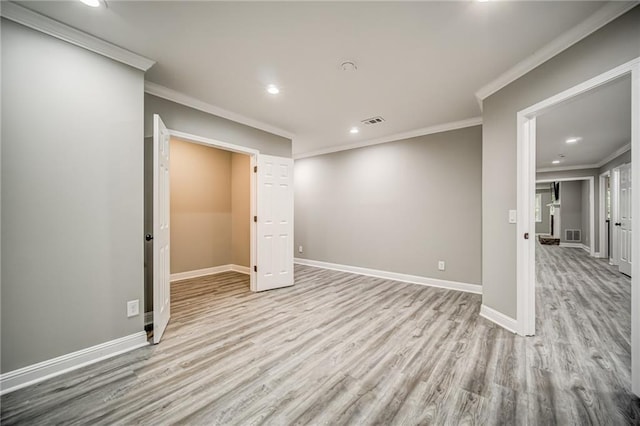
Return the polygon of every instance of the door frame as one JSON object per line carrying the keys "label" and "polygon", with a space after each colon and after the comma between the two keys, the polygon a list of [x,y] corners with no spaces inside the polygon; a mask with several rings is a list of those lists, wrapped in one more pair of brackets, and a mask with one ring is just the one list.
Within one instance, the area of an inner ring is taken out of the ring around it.
{"label": "door frame", "polygon": [[[589,228],[590,234],[589,252],[590,256],[594,257],[596,256],[595,247],[595,201],[594,176],[583,176],[581,177],[549,178],[547,178],[536,180],[536,183],[564,182],[571,181],[581,181],[585,180],[589,182],[589,203],[590,215]],[[562,212],[562,205],[560,208],[560,212]],[[560,231],[560,237],[562,240],[562,235]]]}
{"label": "door frame", "polygon": [[[535,204],[536,146],[535,127],[536,117],[551,107],[625,75],[631,75],[632,153],[632,187],[640,188],[640,148],[640,56],[630,61],[559,93],[520,111],[517,114],[517,230],[516,238],[517,256],[517,332],[521,335],[535,335],[535,239],[525,239],[524,235],[535,231],[535,217],[533,213]],[[639,249],[633,250],[631,291],[631,381],[633,394],[640,395],[640,269]],[[638,229],[636,222],[640,216],[640,197],[632,197],[632,228]],[[632,247],[640,248],[640,232],[632,233]]]}
{"label": "door frame", "polygon": [[619,167],[616,167],[611,170],[611,195],[612,199],[611,208],[611,214],[612,228],[613,232],[611,234],[611,264],[615,266],[619,266],[620,255],[619,238],[619,234],[613,224],[619,220],[619,201],[620,179],[620,172]]}
{"label": "door frame", "polygon": [[[168,129],[170,137],[174,137],[188,142],[242,154],[249,155],[250,159],[250,166],[252,170],[256,167],[257,163],[258,150],[224,142],[175,130]],[[257,203],[257,185],[256,181],[257,177],[257,173],[251,173],[250,184],[250,217],[248,219],[250,223],[250,265],[249,269],[250,283],[250,290],[255,292],[257,289],[256,274],[252,265],[257,265],[257,224],[250,219],[256,215]]]}
{"label": "door frame", "polygon": [[607,178],[611,179],[611,171],[608,170],[599,175],[599,240],[598,257],[610,259],[611,253],[607,253],[607,241],[610,237],[606,235],[606,188],[605,183]]}

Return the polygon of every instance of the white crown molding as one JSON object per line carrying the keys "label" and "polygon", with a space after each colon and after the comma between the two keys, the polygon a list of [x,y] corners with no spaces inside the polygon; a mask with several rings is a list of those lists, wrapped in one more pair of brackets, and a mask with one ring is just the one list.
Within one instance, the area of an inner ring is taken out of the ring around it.
{"label": "white crown molding", "polygon": [[290,139],[294,139],[294,134],[288,131],[257,120],[242,115],[202,101],[177,91],[146,80],[144,89],[146,93],[161,98],[192,108],[220,117],[280,136]]}
{"label": "white crown molding", "polygon": [[611,1],[608,2],[587,19],[564,33],[557,38],[540,49],[499,76],[495,79],[478,90],[475,95],[478,101],[482,106],[482,101],[488,97],[573,45],[628,11],[639,4],[637,1]]}
{"label": "white crown molding", "polygon": [[597,164],[585,164],[583,165],[570,166],[562,167],[552,167],[536,169],[536,173],[554,172],[567,171],[577,170],[590,169],[595,169],[599,167]]}
{"label": "white crown molding", "polygon": [[88,34],[11,2],[3,2],[0,11],[2,17],[23,25],[64,41],[75,45],[146,72],[150,68],[155,64],[155,61],[147,58]]}
{"label": "white crown molding", "polygon": [[300,258],[295,258],[293,263],[303,265],[344,272],[396,281],[427,286],[435,287],[477,294],[482,294],[482,286],[477,284],[472,284],[426,277],[405,274],[346,265],[332,263]]}
{"label": "white crown molding", "polygon": [[631,143],[628,143],[628,144],[622,147],[615,151],[607,157],[599,162],[596,166],[601,167],[603,166],[612,160],[623,154],[628,151],[631,150]]}
{"label": "white crown molding", "polygon": [[367,140],[345,145],[340,145],[318,150],[295,154],[292,158],[299,159],[359,148],[396,141],[454,130],[481,125],[482,123],[482,117],[473,117],[473,118],[452,122],[432,126],[395,134],[375,139]]}
{"label": "white crown molding", "polygon": [[609,155],[602,160],[597,163],[571,166],[561,167],[555,167],[541,168],[536,170],[536,173],[541,172],[553,172],[577,170],[588,169],[593,169],[600,168],[612,160],[623,154],[631,149],[631,143],[629,143],[620,148]]}
{"label": "white crown molding", "polygon": [[500,312],[488,307],[487,305],[481,304],[480,316],[488,320],[493,322],[498,325],[513,333],[517,333],[517,321],[514,319]]}
{"label": "white crown molding", "polygon": [[146,332],[142,331],[68,354],[35,364],[12,371],[0,375],[0,396],[5,394],[48,379],[121,354],[148,345]]}

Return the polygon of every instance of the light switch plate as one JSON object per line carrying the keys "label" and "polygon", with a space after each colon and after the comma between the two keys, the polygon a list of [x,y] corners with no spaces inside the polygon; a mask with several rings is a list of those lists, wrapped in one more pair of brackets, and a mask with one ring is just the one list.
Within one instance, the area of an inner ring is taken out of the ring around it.
{"label": "light switch plate", "polygon": [[517,223],[517,210],[509,210],[509,222],[510,224],[514,224]]}

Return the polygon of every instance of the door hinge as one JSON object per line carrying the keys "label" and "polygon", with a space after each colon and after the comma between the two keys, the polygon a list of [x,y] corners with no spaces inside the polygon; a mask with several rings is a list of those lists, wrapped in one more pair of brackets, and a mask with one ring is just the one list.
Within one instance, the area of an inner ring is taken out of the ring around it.
{"label": "door hinge", "polygon": [[257,173],[257,168],[258,170],[257,166],[254,166],[254,173]]}
{"label": "door hinge", "polygon": [[257,272],[257,265],[254,265],[254,272]]}
{"label": "door hinge", "polygon": [[524,233],[524,239],[527,239],[528,241],[529,237],[529,233],[527,232],[528,233]]}
{"label": "door hinge", "polygon": [[254,218],[254,222],[257,222],[257,216],[254,216],[253,220]]}

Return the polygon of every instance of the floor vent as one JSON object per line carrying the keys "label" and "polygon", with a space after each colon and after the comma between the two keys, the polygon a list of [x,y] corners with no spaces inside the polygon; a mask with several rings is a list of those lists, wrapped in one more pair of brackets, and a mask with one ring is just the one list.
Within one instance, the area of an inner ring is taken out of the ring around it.
{"label": "floor vent", "polygon": [[581,230],[575,229],[566,229],[565,232],[565,240],[569,242],[580,242],[581,240]]}
{"label": "floor vent", "polygon": [[366,125],[378,124],[384,122],[385,120],[380,116],[376,116],[378,117],[374,117],[363,120],[361,122]]}

